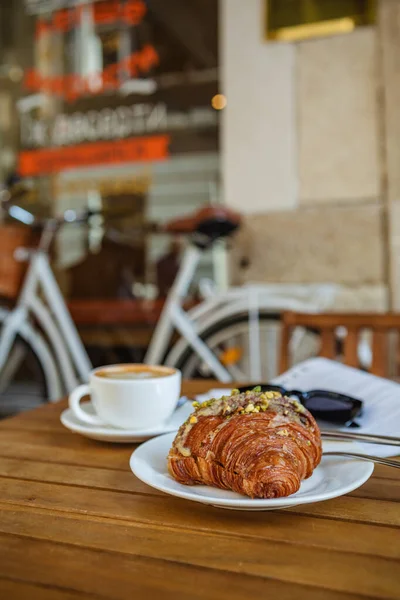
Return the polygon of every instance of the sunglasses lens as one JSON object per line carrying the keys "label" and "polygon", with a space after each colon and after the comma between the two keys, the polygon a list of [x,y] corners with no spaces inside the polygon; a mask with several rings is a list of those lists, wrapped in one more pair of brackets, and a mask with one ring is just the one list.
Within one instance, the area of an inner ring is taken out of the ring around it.
{"label": "sunglasses lens", "polygon": [[357,401],[338,395],[320,392],[316,392],[303,399],[302,398],[304,406],[317,418],[334,423],[345,423],[355,418],[360,413],[360,406]]}
{"label": "sunglasses lens", "polygon": [[321,396],[313,396],[306,401],[305,404],[308,410],[331,411],[338,412],[347,411],[351,410],[353,405],[351,401],[348,401],[344,399],[340,399],[332,398]]}

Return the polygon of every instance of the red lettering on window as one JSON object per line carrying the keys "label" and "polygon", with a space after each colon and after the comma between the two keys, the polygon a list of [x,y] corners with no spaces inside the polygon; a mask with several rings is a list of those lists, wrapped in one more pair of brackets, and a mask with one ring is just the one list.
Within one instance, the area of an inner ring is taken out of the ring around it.
{"label": "red lettering on window", "polygon": [[103,86],[105,90],[116,89],[119,87],[118,74],[119,68],[119,64],[112,64],[106,68],[103,72]]}
{"label": "red lettering on window", "polygon": [[68,31],[71,26],[70,23],[71,11],[65,10],[55,11],[53,18],[53,26],[56,31],[60,32],[64,32]]}
{"label": "red lettering on window", "polygon": [[54,94],[61,97],[63,96],[64,84],[64,77],[62,76],[55,76],[52,80],[52,85],[51,87]]}
{"label": "red lettering on window", "polygon": [[40,89],[41,77],[39,73],[33,69],[30,69],[25,72],[24,79],[24,85],[27,90],[32,91],[37,91]]}
{"label": "red lettering on window", "polygon": [[147,44],[143,48],[140,52],[137,53],[137,59],[139,67],[141,71],[146,72],[150,70],[154,66],[159,65],[159,55],[153,45]]}
{"label": "red lettering on window", "polygon": [[64,96],[67,101],[71,102],[75,100],[82,95],[82,90],[81,92],[82,84],[82,80],[81,76],[75,74],[71,74],[64,77]]}
{"label": "red lettering on window", "polygon": [[142,0],[127,0],[127,2],[122,6],[121,17],[123,21],[129,25],[136,25],[140,23],[147,12],[147,8],[145,2]]}
{"label": "red lettering on window", "polygon": [[113,0],[111,1],[95,3],[93,7],[94,16],[94,20],[96,24],[109,24],[117,21],[119,14],[119,5],[118,0]]}

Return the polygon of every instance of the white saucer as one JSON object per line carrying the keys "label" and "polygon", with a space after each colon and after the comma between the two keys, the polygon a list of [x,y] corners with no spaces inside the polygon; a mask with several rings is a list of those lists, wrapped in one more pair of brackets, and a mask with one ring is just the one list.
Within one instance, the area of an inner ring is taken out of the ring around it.
{"label": "white saucer", "polygon": [[[321,462],[310,478],[302,482],[300,490],[291,496],[273,499],[252,499],[233,492],[202,485],[186,486],[178,483],[167,473],[167,456],[175,435],[170,433],[148,441],[135,450],[130,459],[130,466],[133,473],[143,482],[156,489],[171,495],[202,503],[229,509],[258,511],[278,509],[304,504],[322,501],[344,495],[361,486],[372,474],[374,467],[373,463],[337,456],[323,457]],[[358,445],[344,442],[323,442],[324,451],[357,449]]]}
{"label": "white saucer", "polygon": [[[175,411],[168,421],[161,425],[150,429],[124,430],[108,425],[101,426],[88,424],[81,421],[75,416],[71,409],[67,409],[61,414],[60,419],[63,425],[70,430],[95,440],[116,443],[137,443],[142,442],[158,435],[177,430],[193,410],[193,408],[190,402],[186,402],[180,406]],[[91,401],[81,403],[82,409],[89,414],[95,414]]]}

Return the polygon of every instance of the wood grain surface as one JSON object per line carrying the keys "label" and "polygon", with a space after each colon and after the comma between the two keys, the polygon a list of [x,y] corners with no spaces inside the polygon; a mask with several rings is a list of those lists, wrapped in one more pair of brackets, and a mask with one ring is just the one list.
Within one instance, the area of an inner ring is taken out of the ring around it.
{"label": "wood grain surface", "polygon": [[[63,401],[0,422],[0,598],[7,600],[75,600],[89,598],[120,599],[227,599],[276,598],[280,600],[351,600],[371,598],[399,600],[400,594],[400,471],[376,465],[373,477],[354,493],[334,500],[282,510],[256,513],[224,510],[170,497],[147,486],[135,478],[129,470],[128,461],[134,446],[99,443],[69,432],[60,424],[59,415],[67,404]],[[216,382],[185,382],[182,392],[191,395],[217,386]]]}

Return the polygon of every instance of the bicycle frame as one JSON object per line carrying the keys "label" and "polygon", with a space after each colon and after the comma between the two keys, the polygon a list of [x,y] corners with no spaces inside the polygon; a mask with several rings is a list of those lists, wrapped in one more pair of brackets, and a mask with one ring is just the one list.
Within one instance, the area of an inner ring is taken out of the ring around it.
{"label": "bicycle frame", "polygon": [[[87,381],[92,366],[63,298],[50,266],[47,252],[39,249],[31,254],[27,273],[15,308],[10,311],[2,311],[0,318],[3,324],[0,336],[0,373],[3,369],[18,335],[30,343],[35,350],[43,368],[49,388],[49,396],[52,401],[59,399],[62,394],[61,385],[55,381],[59,372],[66,391],[70,392],[82,381]],[[32,318],[36,320],[45,336],[41,335],[40,331],[30,323]],[[53,352],[57,362],[52,358]]]}
{"label": "bicycle frame", "polygon": [[[248,338],[250,378],[257,381],[261,376],[259,311],[269,311],[277,315],[283,310],[320,310],[331,304],[337,285],[320,285],[302,286],[279,284],[249,285],[241,288],[232,288],[223,293],[213,293],[197,306],[187,312],[183,308],[183,303],[186,299],[199,262],[204,250],[191,243],[185,250],[179,271],[168,296],[145,357],[145,362],[149,364],[176,364],[189,345],[220,381],[228,383],[235,378],[235,366],[226,367],[202,339],[202,335],[209,328],[230,317],[244,313],[248,315]],[[25,252],[24,259],[29,258],[29,267],[15,308],[11,312],[0,308],[0,320],[3,324],[0,336],[0,389],[6,373],[14,368],[20,354],[10,355],[19,335],[32,347],[42,366],[48,387],[50,401],[58,400],[64,392],[70,393],[80,382],[87,382],[92,366],[63,298],[50,266],[47,250],[56,231],[51,224],[43,233],[39,249],[31,253]],[[181,337],[173,347],[169,348],[174,331],[178,331]]]}
{"label": "bicycle frame", "polygon": [[228,371],[220,362],[215,355],[199,337],[188,314],[182,308],[183,302],[187,295],[202,253],[201,249],[193,245],[189,245],[184,254],[181,266],[168,296],[144,360],[148,364],[158,364],[162,363],[170,342],[174,329],[176,329],[195,351],[209,366],[220,381],[227,382],[231,381],[231,377]]}
{"label": "bicycle frame", "polygon": [[[215,354],[201,338],[201,334],[214,324],[234,315],[245,313],[249,318],[249,349],[250,379],[259,380],[261,376],[259,311],[268,311],[278,315],[284,310],[312,311],[321,310],[331,304],[338,287],[333,284],[313,284],[308,286],[287,284],[256,284],[230,289],[224,293],[217,293],[204,300],[201,304],[186,312],[182,307],[192,281],[203,250],[190,244],[185,251],[179,271],[168,296],[145,357],[145,362],[149,364],[159,364],[163,362],[169,365],[176,364],[188,345],[194,350],[220,381],[228,383],[234,379],[233,374],[220,362]],[[166,356],[174,330],[178,331],[181,337]],[[302,334],[299,330],[291,342],[295,346],[301,342]]]}

